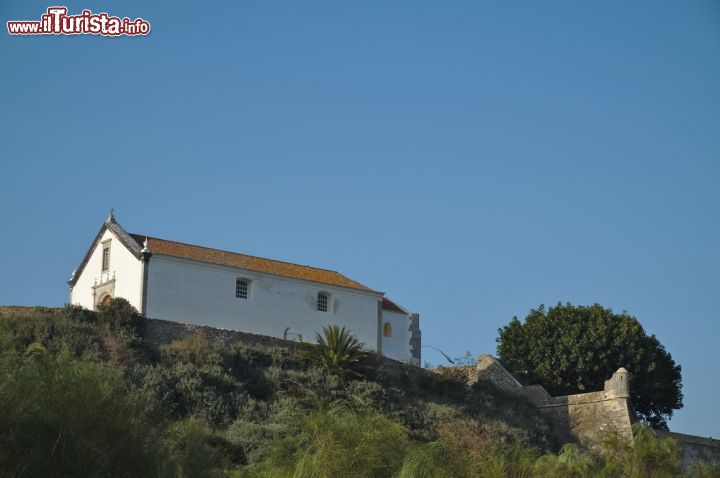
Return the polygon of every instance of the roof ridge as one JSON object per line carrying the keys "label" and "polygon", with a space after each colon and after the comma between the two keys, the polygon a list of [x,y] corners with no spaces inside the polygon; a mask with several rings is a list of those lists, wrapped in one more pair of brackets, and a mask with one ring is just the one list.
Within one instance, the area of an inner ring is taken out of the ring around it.
{"label": "roof ridge", "polygon": [[242,253],[215,248],[179,241],[170,240],[162,238],[146,235],[134,233],[129,234],[137,241],[137,237],[158,240],[168,242],[215,251],[249,257],[257,259],[266,260],[289,265],[294,266],[306,267],[312,269],[335,273],[344,277],[350,280],[349,278],[338,271],[330,269],[321,268],[292,262],[274,259]]}

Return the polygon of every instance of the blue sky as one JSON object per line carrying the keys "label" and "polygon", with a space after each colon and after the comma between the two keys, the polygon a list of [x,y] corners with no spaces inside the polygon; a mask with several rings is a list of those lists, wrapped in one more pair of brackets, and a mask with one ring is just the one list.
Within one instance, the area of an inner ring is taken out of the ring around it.
{"label": "blue sky", "polygon": [[[636,315],[649,333],[656,334],[683,369],[685,405],[670,423],[675,431],[720,437],[718,346],[720,331],[716,301],[720,284],[720,5],[714,1],[504,2],[261,2],[233,1],[187,4],[133,1],[67,2],[71,14],[84,8],[151,21],[152,34],[142,38],[0,36],[0,225],[0,304],[59,305],[68,299],[67,281],[112,205],[128,231],[334,269],[381,291],[421,315],[424,342],[455,356],[493,352],[498,328],[540,304],[595,302]],[[0,6],[0,21],[38,19],[50,4],[29,0],[4,0]],[[440,355],[424,348],[425,360],[439,364]]]}

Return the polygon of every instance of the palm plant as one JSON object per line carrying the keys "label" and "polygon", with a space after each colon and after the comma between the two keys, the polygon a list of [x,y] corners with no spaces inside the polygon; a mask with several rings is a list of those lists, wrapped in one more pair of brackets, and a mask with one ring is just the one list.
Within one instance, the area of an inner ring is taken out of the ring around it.
{"label": "palm plant", "polygon": [[328,372],[344,377],[361,376],[359,369],[361,363],[367,356],[362,343],[348,330],[344,327],[334,325],[323,327],[322,332],[316,334],[317,344],[310,353],[310,360]]}

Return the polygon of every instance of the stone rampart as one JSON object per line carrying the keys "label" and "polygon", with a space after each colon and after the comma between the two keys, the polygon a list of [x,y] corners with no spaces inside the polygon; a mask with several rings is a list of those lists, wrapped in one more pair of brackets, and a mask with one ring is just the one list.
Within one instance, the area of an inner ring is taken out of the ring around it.
{"label": "stone rampart", "polygon": [[[630,375],[624,368],[620,368],[604,384],[603,391],[553,397],[540,385],[523,386],[497,359],[490,355],[482,355],[477,358],[476,366],[468,371],[469,381],[487,381],[507,392],[523,396],[536,406],[547,419],[558,439],[564,442],[580,442],[593,446],[602,432],[616,432],[629,443],[633,442],[632,424],[636,421],[635,414],[630,401]],[[656,435],[660,438],[672,438],[678,442],[683,452],[683,468],[688,469],[695,463],[700,462],[720,466],[720,440],[676,433],[655,430]]]}
{"label": "stone rampart", "polygon": [[683,457],[683,464],[686,469],[692,464],[698,462],[703,462],[711,465],[720,466],[720,440],[672,432],[660,431],[654,431],[659,438],[671,438],[677,441],[682,449]]}
{"label": "stone rampart", "polygon": [[523,386],[498,360],[489,355],[480,355],[477,360],[475,369],[471,374],[471,380],[485,380],[506,391],[527,397],[548,420],[559,440],[593,444],[599,432],[615,432],[632,441],[632,413],[629,397],[629,373],[621,368],[606,382],[603,391],[564,396],[553,397],[540,385]]}

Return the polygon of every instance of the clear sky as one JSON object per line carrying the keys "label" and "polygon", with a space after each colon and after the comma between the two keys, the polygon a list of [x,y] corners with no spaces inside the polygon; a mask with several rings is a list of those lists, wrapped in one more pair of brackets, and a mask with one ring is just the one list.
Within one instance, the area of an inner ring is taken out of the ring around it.
{"label": "clear sky", "polygon": [[[649,333],[656,334],[683,369],[685,406],[670,423],[675,431],[720,437],[720,372],[718,368],[720,261],[720,3],[713,1],[479,2],[473,1],[255,2],[68,1],[70,14],[85,8],[151,21],[149,37],[9,37],[6,20],[38,19],[50,4],[32,0],[3,0],[0,6],[0,265],[0,304],[61,305],[69,298],[66,282],[113,205],[119,222],[129,231],[338,270],[420,313],[424,342],[452,355],[494,353],[498,328],[542,303],[601,304],[636,315]],[[423,360],[439,364],[441,356],[426,347]]]}

